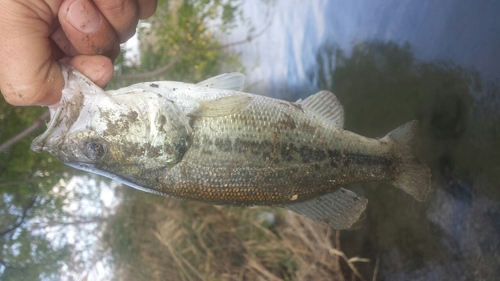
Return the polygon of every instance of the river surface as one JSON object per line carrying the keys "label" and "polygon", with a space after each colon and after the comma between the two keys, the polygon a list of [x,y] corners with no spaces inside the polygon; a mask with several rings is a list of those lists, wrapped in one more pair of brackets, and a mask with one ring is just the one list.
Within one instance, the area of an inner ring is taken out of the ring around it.
{"label": "river surface", "polygon": [[[421,129],[416,148],[420,159],[432,169],[432,191],[426,203],[420,203],[387,184],[371,184],[348,186],[369,199],[366,217],[341,236],[343,249],[348,256],[361,256],[380,261],[378,280],[496,280],[500,274],[500,18],[500,1],[433,1],[429,0],[321,1],[301,1],[279,0],[266,5],[261,1],[245,1],[245,14],[255,25],[258,36],[250,43],[232,47],[231,51],[241,53],[248,77],[248,91],[290,100],[306,97],[321,89],[328,89],[335,93],[344,106],[346,117],[345,128],[366,136],[379,137],[411,119],[420,119]],[[227,38],[227,42],[242,40],[243,27]],[[373,264],[361,265],[362,275],[371,276]]]}

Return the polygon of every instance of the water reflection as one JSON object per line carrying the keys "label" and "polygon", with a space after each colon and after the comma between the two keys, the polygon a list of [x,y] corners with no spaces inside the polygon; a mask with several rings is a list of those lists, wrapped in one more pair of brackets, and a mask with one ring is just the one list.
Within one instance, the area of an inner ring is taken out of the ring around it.
{"label": "water reflection", "polygon": [[[285,28],[281,33],[276,27],[260,43],[275,41],[282,32],[286,59],[276,56],[269,68],[273,75],[270,80],[271,95],[292,100],[304,98],[320,89],[329,89],[338,96],[345,109],[346,128],[362,135],[375,137],[384,135],[393,128],[409,120],[416,119],[421,120],[421,133],[417,148],[419,157],[431,167],[433,174],[433,190],[427,203],[421,205],[387,184],[369,184],[361,186],[350,186],[359,194],[364,191],[369,203],[365,218],[352,230],[342,235],[341,246],[348,256],[361,255],[380,261],[379,280],[493,280],[500,275],[500,190],[498,186],[500,179],[500,149],[498,145],[500,138],[499,45],[498,27],[500,20],[496,15],[500,9],[498,1],[483,1],[473,4],[463,1],[332,1],[317,1],[312,4],[295,3],[287,6],[282,0],[277,3],[278,14],[276,20]],[[357,265],[365,277],[371,278],[375,263]],[[261,58],[274,51],[260,48]],[[261,73],[266,64],[255,70]],[[281,71],[284,64],[287,70]]]}
{"label": "water reflection", "polygon": [[[320,47],[313,65],[308,71],[308,79],[319,88],[334,91],[344,106],[346,117],[345,128],[360,134],[374,137],[382,136],[392,128],[414,118],[421,121],[421,134],[418,147],[420,158],[431,167],[433,174],[433,189],[427,204],[420,204],[386,184],[367,184],[362,186],[369,201],[366,219],[360,222],[351,235],[344,235],[342,244],[349,256],[364,252],[374,260],[378,257],[381,261],[380,277],[386,280],[437,280],[457,278],[490,280],[499,274],[500,226],[498,219],[500,215],[499,165],[497,160],[500,155],[498,124],[500,112],[492,110],[494,102],[498,104],[498,88],[483,84],[483,79],[478,71],[462,67],[451,62],[425,62],[416,58],[409,43],[401,46],[392,42],[366,42],[355,45],[349,55],[333,43],[325,43]],[[304,97],[303,88],[291,92],[293,98]],[[489,98],[477,99],[478,93],[488,92]],[[366,276],[370,276],[371,266],[364,268]]]}

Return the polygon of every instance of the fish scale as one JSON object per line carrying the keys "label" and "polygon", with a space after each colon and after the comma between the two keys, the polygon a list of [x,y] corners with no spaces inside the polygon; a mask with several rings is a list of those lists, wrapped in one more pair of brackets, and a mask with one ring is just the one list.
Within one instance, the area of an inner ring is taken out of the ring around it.
{"label": "fish scale", "polygon": [[332,92],[321,91],[295,103],[242,92],[244,76],[237,73],[223,74],[195,84],[166,81],[140,83],[114,91],[105,92],[72,68],[62,65],[65,87],[58,109],[51,109],[51,119],[45,132],[33,141],[32,149],[36,151],[46,150],[70,166],[109,177],[141,190],[161,195],[224,205],[252,206],[257,205],[280,206],[337,229],[349,228],[366,208],[368,200],[342,187],[352,183],[374,181],[387,181],[420,201],[424,201],[430,189],[430,170],[418,161],[413,153],[413,140],[418,127],[418,121],[411,121],[394,130],[382,139],[371,139],[343,129],[344,118],[343,107]]}
{"label": "fish scale", "polygon": [[[193,123],[193,141],[182,162],[172,168],[168,176],[176,175],[176,184],[165,192],[175,196],[219,204],[252,205],[284,205],[295,201],[299,202],[313,198],[327,191],[332,191],[345,184],[370,180],[388,180],[394,177],[393,160],[388,146],[382,146],[379,142],[337,128],[324,126],[290,103],[282,103],[274,107],[268,98],[256,97],[249,106],[238,114],[214,118],[203,118]],[[366,161],[355,161],[364,157],[380,159],[367,166]],[[290,129],[284,116],[288,116],[295,123],[295,129]],[[343,151],[350,146],[358,147],[347,154]],[[310,128],[307,133],[299,129],[304,125]],[[362,149],[371,151],[370,155],[363,155]],[[208,186],[211,190],[210,194],[203,192]],[[315,156],[315,152],[320,152],[323,157]],[[347,142],[358,143],[352,146]],[[286,146],[295,148],[286,150]],[[216,181],[222,177],[225,181]],[[207,180],[206,174],[212,175]],[[350,136],[337,137],[342,134]],[[205,140],[211,140],[208,145]],[[307,153],[300,153],[306,149]]]}

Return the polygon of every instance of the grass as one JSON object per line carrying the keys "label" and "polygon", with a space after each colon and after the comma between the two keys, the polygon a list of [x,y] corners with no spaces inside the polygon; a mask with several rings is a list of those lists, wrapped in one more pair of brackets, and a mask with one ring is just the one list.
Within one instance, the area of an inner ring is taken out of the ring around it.
{"label": "grass", "polygon": [[[349,259],[340,249],[340,232],[313,222],[297,214],[278,208],[261,207],[245,208],[215,206],[194,202],[164,198],[154,203],[138,200],[131,206],[125,206],[131,213],[124,216],[132,219],[127,228],[133,238],[127,240],[134,256],[117,263],[115,272],[118,280],[246,280],[366,280],[356,271],[355,262],[368,262],[368,260],[356,257]],[[143,207],[148,210],[137,211]]]}

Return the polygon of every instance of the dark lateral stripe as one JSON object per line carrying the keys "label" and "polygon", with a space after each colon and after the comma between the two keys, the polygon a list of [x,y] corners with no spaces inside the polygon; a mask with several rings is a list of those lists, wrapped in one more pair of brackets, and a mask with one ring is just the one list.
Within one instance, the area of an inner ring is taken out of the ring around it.
{"label": "dark lateral stripe", "polygon": [[234,148],[231,145],[231,141],[229,141],[229,146],[232,150],[233,151],[240,153],[244,153],[249,152],[254,155],[259,155],[265,153],[271,153],[274,151],[275,147],[271,142],[267,141],[260,142],[244,140],[237,138],[235,139]]}
{"label": "dark lateral stripe", "polygon": [[299,149],[299,152],[303,163],[317,162],[321,162],[325,160],[326,156],[326,154],[323,150],[313,149],[309,147],[305,146],[304,146]]}
{"label": "dark lateral stripe", "polygon": [[215,139],[214,144],[217,149],[221,151],[228,152],[232,151],[232,144],[231,140],[227,139],[222,139],[218,138],[220,139]]}
{"label": "dark lateral stripe", "polygon": [[[264,161],[271,161],[276,163],[280,161],[290,162],[291,161],[300,161],[305,164],[322,162],[328,160],[331,168],[346,167],[354,165],[375,166],[380,166],[389,168],[393,164],[390,158],[383,156],[377,156],[358,153],[349,152],[341,150],[327,150],[317,149],[307,146],[298,147],[292,143],[283,144],[266,141],[259,142],[248,140],[244,140],[240,138],[235,138],[234,145],[230,139],[214,139],[213,144],[218,151],[226,152],[245,153],[249,153],[256,156],[261,156]],[[207,147],[205,147],[204,152],[208,152]]]}
{"label": "dark lateral stripe", "polygon": [[298,154],[298,150],[296,146],[292,143],[290,143],[286,145],[281,146],[280,153],[282,159],[287,162],[295,160],[295,156]]}
{"label": "dark lateral stripe", "polygon": [[381,166],[388,167],[392,164],[392,160],[388,158],[383,156],[379,156],[369,155],[359,153],[345,152],[337,150],[328,150],[328,154],[330,162],[330,166],[334,168],[341,166],[361,165],[372,166]]}

